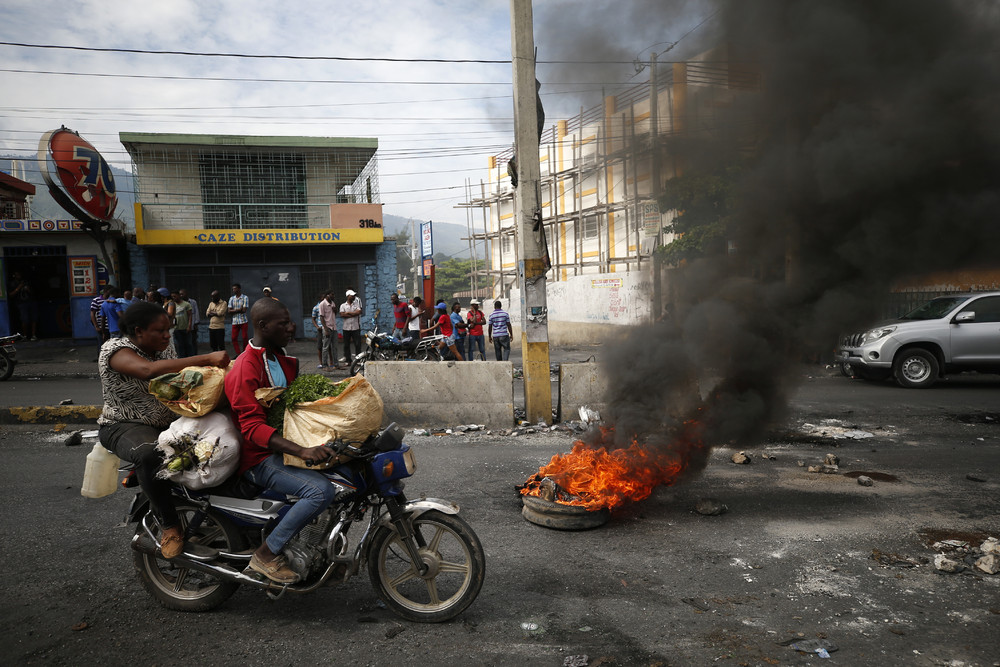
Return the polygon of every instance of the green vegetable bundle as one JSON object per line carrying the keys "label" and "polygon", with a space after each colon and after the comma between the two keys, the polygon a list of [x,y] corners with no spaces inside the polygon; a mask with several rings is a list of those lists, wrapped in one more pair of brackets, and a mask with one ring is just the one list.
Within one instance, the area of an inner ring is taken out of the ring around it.
{"label": "green vegetable bundle", "polygon": [[321,399],[327,397],[335,397],[339,395],[346,389],[350,382],[349,378],[339,382],[335,382],[322,375],[316,374],[305,374],[299,376],[292,382],[281,396],[267,411],[267,424],[278,430],[279,434],[283,432],[284,418],[286,409],[295,409],[296,405]]}
{"label": "green vegetable bundle", "polygon": [[206,462],[212,457],[219,442],[219,438],[201,438],[199,433],[191,434],[186,433],[169,443],[175,453],[166,457],[160,469],[167,472],[183,472]]}

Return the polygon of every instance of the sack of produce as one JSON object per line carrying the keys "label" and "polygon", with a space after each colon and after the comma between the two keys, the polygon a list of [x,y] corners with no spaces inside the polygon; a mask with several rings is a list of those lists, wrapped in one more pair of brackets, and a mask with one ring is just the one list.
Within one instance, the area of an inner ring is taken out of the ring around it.
{"label": "sack of produce", "polygon": [[[284,437],[303,447],[317,447],[336,439],[354,442],[362,442],[379,429],[383,419],[383,401],[363,376],[359,375],[337,383],[319,374],[306,374],[295,379],[268,412],[268,423],[280,430]],[[298,457],[284,454],[284,465],[306,468],[305,462]],[[337,463],[332,460],[313,468],[331,467]]]}
{"label": "sack of produce", "polygon": [[164,454],[164,463],[156,475],[163,479],[167,479],[193,490],[198,490],[219,485],[237,470],[240,458],[240,435],[228,414],[215,412],[199,418],[183,417],[172,422],[169,428],[160,434],[157,449]]}
{"label": "sack of produce", "polygon": [[217,407],[223,394],[226,369],[208,366],[200,367],[186,367],[180,372],[161,375],[151,380],[149,386],[149,393],[155,396],[173,412],[183,417],[200,417],[208,414]]}

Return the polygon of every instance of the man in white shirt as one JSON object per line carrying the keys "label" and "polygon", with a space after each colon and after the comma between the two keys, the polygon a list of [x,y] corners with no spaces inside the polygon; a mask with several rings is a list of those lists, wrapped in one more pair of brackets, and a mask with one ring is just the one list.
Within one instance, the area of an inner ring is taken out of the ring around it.
{"label": "man in white shirt", "polygon": [[342,321],[342,326],[344,341],[344,354],[345,362],[349,365],[355,354],[361,353],[361,339],[360,322],[362,311],[362,304],[356,297],[356,292],[349,288],[346,292],[346,301],[341,304],[339,311]]}

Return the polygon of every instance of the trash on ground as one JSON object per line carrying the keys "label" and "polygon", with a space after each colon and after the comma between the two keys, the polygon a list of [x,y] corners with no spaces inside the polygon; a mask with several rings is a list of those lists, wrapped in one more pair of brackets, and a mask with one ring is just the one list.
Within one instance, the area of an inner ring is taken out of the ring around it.
{"label": "trash on ground", "polygon": [[819,425],[804,422],[800,430],[803,434],[833,438],[834,439],[863,439],[875,437],[873,433],[854,428],[846,427],[838,420],[833,419],[825,420]]}
{"label": "trash on ground", "polygon": [[862,486],[870,487],[874,485],[874,480],[870,477],[862,475],[857,478],[857,483]]}
{"label": "trash on ground", "polygon": [[73,431],[64,441],[64,446],[76,446],[81,445],[83,441],[82,432],[80,431]]}
{"label": "trash on ground", "polygon": [[69,398],[60,401],[59,404],[61,406],[69,405],[73,405],[73,399]]}
{"label": "trash on ground", "polygon": [[702,498],[697,501],[695,507],[695,511],[701,515],[712,516],[720,515],[726,512],[728,508],[724,503],[714,498]]}
{"label": "trash on ground", "polygon": [[738,464],[750,464],[752,460],[751,455],[744,451],[740,451],[732,455],[731,459],[733,463]]}
{"label": "trash on ground", "polygon": [[959,573],[966,569],[964,565],[958,561],[950,558],[943,554],[937,554],[934,558],[934,567],[939,571],[949,573]]}

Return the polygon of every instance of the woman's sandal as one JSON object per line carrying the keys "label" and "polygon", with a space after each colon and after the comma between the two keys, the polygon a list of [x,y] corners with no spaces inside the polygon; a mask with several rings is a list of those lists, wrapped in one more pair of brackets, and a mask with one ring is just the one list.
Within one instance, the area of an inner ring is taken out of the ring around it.
{"label": "woman's sandal", "polygon": [[178,527],[165,528],[161,534],[160,545],[161,555],[166,559],[171,559],[183,554],[184,546],[183,531]]}

